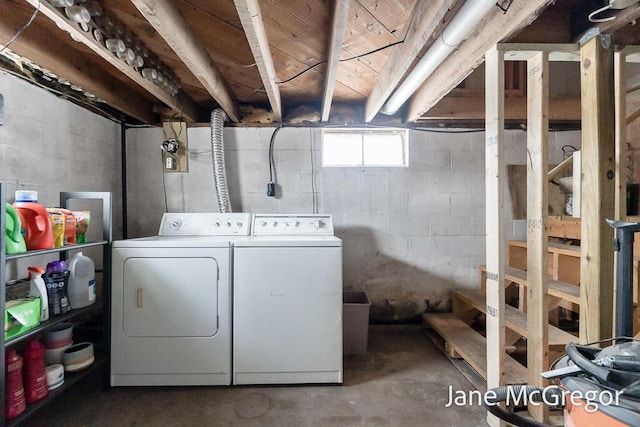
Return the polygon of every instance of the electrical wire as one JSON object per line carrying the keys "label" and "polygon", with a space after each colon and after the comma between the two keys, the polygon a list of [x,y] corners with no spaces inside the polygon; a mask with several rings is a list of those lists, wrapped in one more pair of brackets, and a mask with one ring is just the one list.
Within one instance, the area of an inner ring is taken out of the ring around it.
{"label": "electrical wire", "polygon": [[595,10],[588,15],[588,18],[590,22],[595,23],[601,23],[611,21],[616,19],[616,15],[612,16],[603,18],[595,18],[595,14],[596,15],[607,10],[609,10],[612,8],[611,4],[610,4],[605,5],[605,6]]}
{"label": "electrical wire", "polygon": [[315,177],[314,149],[316,144],[315,145],[316,139],[316,133],[314,129],[310,128],[310,135],[311,133],[310,142],[310,154],[311,176],[311,182],[312,204],[312,213],[314,214],[318,213],[317,199],[317,195]]}
{"label": "electrical wire", "polygon": [[[380,47],[368,52],[348,58],[340,59],[339,62],[345,62],[360,58],[380,51],[397,45],[403,43],[404,43],[405,39]],[[289,78],[282,81],[276,81],[276,84],[282,84],[287,83],[297,78],[318,66],[328,62],[327,60],[323,60],[314,64],[310,66],[298,73]]]}
{"label": "electrical wire", "polygon": [[[165,208],[165,212],[168,213],[167,191],[166,188],[165,175],[164,168],[162,171],[162,178],[163,192]],[[164,158],[163,151],[161,151],[161,163],[164,163]]]}
{"label": "electrical wire", "polygon": [[0,53],[1,53],[11,45],[20,35],[20,34],[30,26],[36,17],[39,12],[39,11],[41,4],[40,0],[38,0],[38,4],[34,12],[27,23],[19,30],[16,33],[9,41],[9,42],[2,47],[2,49],[0,49]]}
{"label": "electrical wire", "polygon": [[268,153],[269,169],[269,183],[276,183],[273,176],[276,176],[275,166],[273,156],[275,138],[277,134],[284,126],[278,126],[272,134],[270,141]]}

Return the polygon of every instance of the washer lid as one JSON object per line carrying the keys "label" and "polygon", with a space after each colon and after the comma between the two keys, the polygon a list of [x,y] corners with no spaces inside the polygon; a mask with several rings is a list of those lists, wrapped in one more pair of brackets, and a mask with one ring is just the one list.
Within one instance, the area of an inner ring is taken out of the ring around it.
{"label": "washer lid", "polygon": [[254,236],[247,239],[240,240],[234,243],[235,248],[260,247],[342,247],[342,240],[334,236]]}
{"label": "washer lid", "polygon": [[113,248],[141,248],[182,247],[204,247],[225,248],[231,246],[230,236],[152,236],[141,238],[131,239],[115,241],[111,244]]}

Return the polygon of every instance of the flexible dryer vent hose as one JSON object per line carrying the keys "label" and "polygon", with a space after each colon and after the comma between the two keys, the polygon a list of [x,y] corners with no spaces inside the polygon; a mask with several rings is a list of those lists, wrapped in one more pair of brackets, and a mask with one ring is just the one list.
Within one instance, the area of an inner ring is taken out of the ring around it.
{"label": "flexible dryer vent hose", "polygon": [[219,212],[223,213],[231,213],[232,211],[227,185],[225,160],[224,155],[223,132],[224,122],[227,116],[222,109],[214,109],[211,114],[210,124],[211,126],[211,137],[212,153],[213,171]]}

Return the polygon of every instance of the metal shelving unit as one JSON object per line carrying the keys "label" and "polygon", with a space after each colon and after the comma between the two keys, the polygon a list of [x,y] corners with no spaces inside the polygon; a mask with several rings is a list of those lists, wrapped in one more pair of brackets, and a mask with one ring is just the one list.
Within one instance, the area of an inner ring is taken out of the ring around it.
{"label": "metal shelving unit", "polygon": [[[69,200],[91,199],[102,201],[103,233],[102,240],[80,244],[68,245],[63,247],[44,250],[30,251],[25,253],[6,256],[5,251],[6,203],[7,197],[5,184],[0,183],[0,230],[3,230],[0,237],[0,307],[4,307],[6,300],[6,263],[11,260],[47,254],[58,254],[60,259],[67,259],[67,252],[84,248],[101,246],[103,249],[102,284],[103,282],[102,300],[84,308],[74,309],[67,313],[51,317],[48,321],[42,322],[39,326],[9,340],[4,340],[4,334],[0,334],[0,359],[2,366],[0,373],[0,402],[5,402],[5,348],[14,345],[38,335],[61,322],[68,321],[94,310],[101,310],[103,321],[103,335],[101,343],[96,343],[96,360],[89,369],[79,372],[65,375],[65,383],[59,388],[48,393],[46,397],[33,404],[27,405],[26,411],[17,418],[7,421],[5,417],[4,405],[0,417],[0,425],[18,425],[27,420],[30,416],[79,380],[106,365],[108,360],[110,344],[110,328],[111,262],[112,220],[112,195],[108,192],[60,192],[60,206],[69,208]],[[5,323],[3,314],[0,318],[0,329],[4,330]]]}

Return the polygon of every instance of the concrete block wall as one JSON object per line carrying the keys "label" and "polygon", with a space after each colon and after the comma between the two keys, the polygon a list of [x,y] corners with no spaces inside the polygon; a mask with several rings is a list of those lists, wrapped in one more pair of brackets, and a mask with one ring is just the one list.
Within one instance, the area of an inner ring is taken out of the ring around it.
{"label": "concrete block wall", "polygon": [[[266,197],[266,186],[269,179],[267,148],[274,128],[224,128],[228,183],[234,210],[258,213],[312,213],[315,189],[317,212],[333,214],[337,235],[344,240],[344,289],[365,290],[372,301],[373,321],[390,322],[414,319],[423,311],[448,310],[450,290],[458,286],[477,287],[477,266],[485,262],[484,163],[484,132],[444,133],[410,131],[409,168],[321,168],[321,130],[314,128],[284,128],[276,135],[274,156],[279,190],[279,198]],[[156,234],[164,205],[162,169],[159,146],[163,136],[160,129],[132,129],[128,131],[130,233],[139,236]],[[188,132],[190,154],[188,174],[167,173],[164,178],[168,211],[217,212],[211,164],[209,128],[190,128]],[[526,133],[522,131],[507,131],[505,153],[508,164],[524,164],[526,160]],[[580,132],[559,132],[549,135],[550,162],[556,163],[562,160],[562,145],[580,146]],[[505,190],[507,213],[507,239],[525,239],[525,221],[511,221],[508,194]]]}
{"label": "concrete block wall", "polygon": [[[4,123],[0,128],[0,180],[7,185],[8,202],[13,202],[15,189],[37,190],[40,203],[46,206],[58,206],[60,191],[107,191],[113,193],[113,210],[114,238],[120,238],[122,233],[120,125],[65,100],[60,99],[44,90],[6,73],[0,71],[0,94],[4,96],[5,111]],[[76,209],[88,209],[94,212],[94,221],[89,231],[92,238],[96,240],[102,237],[100,212],[101,203],[83,203],[72,206]],[[26,276],[26,268],[11,264],[8,272],[13,278]],[[89,253],[100,266],[102,253],[98,248],[96,253]]]}

